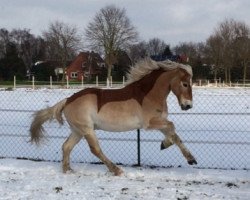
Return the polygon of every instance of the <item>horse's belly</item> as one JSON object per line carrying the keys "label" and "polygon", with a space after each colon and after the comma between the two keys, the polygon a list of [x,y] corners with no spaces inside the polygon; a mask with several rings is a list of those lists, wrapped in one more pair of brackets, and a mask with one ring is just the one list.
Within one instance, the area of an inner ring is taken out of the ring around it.
{"label": "horse's belly", "polygon": [[96,128],[108,131],[127,131],[135,129],[140,128],[142,124],[141,109],[137,101],[133,99],[129,99],[129,100],[117,102],[110,102],[103,105],[99,112],[95,115],[95,119],[93,121],[95,122]]}
{"label": "horse's belly", "polygon": [[116,132],[127,131],[136,129],[141,128],[142,124],[140,119],[138,118],[140,117],[132,116],[134,117],[126,118],[122,118],[122,117],[110,119],[104,118],[106,119],[99,119],[95,124],[96,129],[100,129],[102,130]]}

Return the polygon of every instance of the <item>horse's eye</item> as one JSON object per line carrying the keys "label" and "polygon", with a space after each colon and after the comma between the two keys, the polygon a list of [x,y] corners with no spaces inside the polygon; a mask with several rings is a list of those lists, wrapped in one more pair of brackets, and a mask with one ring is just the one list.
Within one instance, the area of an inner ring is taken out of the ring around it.
{"label": "horse's eye", "polygon": [[186,83],[182,83],[184,87],[188,87],[188,84]]}

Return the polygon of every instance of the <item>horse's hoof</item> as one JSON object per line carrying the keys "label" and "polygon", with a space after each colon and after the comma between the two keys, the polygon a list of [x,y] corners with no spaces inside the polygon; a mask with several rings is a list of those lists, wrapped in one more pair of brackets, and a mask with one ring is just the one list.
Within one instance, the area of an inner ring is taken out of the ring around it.
{"label": "horse's hoof", "polygon": [[[173,145],[173,144],[174,143],[169,140],[165,141],[165,140],[161,142],[161,150],[167,149],[168,148]],[[164,144],[164,142],[165,142],[165,143]]]}
{"label": "horse's hoof", "polygon": [[161,142],[160,150],[161,149],[162,150],[166,149],[166,148],[163,142]]}
{"label": "horse's hoof", "polygon": [[120,176],[124,173],[122,169],[119,169],[115,171],[114,174],[116,176]]}
{"label": "horse's hoof", "polygon": [[66,174],[72,174],[76,172],[73,170],[74,169],[69,168],[67,169],[63,169],[63,173]]}
{"label": "horse's hoof", "polygon": [[194,159],[190,160],[188,162],[189,165],[197,165],[197,161]]}

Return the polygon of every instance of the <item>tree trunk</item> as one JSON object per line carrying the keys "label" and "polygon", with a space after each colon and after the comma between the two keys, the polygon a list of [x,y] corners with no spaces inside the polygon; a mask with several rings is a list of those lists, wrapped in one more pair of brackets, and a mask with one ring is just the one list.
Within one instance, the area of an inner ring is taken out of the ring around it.
{"label": "tree trunk", "polygon": [[231,68],[229,66],[228,71],[228,78],[227,83],[230,83],[231,79]]}
{"label": "tree trunk", "polygon": [[62,84],[64,82],[66,77],[65,76],[65,70],[66,66],[65,68],[65,62],[63,62],[62,67],[63,71],[62,78],[61,82],[62,80]]}
{"label": "tree trunk", "polygon": [[107,78],[108,79],[110,83],[111,80],[111,76],[112,66],[111,64],[108,64]]}
{"label": "tree trunk", "polygon": [[214,72],[214,80],[217,80],[217,69],[215,69]]}
{"label": "tree trunk", "polygon": [[112,66],[114,63],[114,57],[113,53],[108,53],[106,57],[106,62],[108,67],[107,72],[107,78],[110,84],[111,80]]}
{"label": "tree trunk", "polygon": [[225,70],[224,75],[225,73],[225,82],[227,82],[228,78],[228,68],[226,67],[223,69]]}

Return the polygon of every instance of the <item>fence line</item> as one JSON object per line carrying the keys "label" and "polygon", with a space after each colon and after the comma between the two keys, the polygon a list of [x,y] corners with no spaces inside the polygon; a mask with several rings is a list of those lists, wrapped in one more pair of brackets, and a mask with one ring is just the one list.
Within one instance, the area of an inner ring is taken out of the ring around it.
{"label": "fence line", "polygon": [[[49,81],[39,81],[35,80],[35,78],[33,75],[30,82],[31,84],[30,86],[28,85],[20,84],[19,87],[30,87],[34,90],[37,87],[46,87],[52,89],[56,86],[55,85],[63,88],[64,87],[63,85],[65,84],[67,89],[71,88],[70,87],[70,81],[68,76],[66,75],[65,81],[59,81],[61,82],[55,81],[53,81],[52,76],[49,77]],[[95,81],[95,83],[91,84],[86,84],[86,86],[93,86],[98,87],[100,86],[108,88],[113,88],[114,86],[117,87],[117,85],[121,85],[119,86],[121,87],[125,85],[125,79],[124,75],[123,78],[122,82],[118,84],[114,82],[113,83],[112,77],[112,75],[110,80],[108,79],[107,78],[106,83],[101,84],[100,85],[98,76],[96,76]],[[72,81],[71,84],[75,85],[76,87],[83,88],[85,87],[84,80],[83,75],[80,83]],[[16,89],[17,87],[17,83],[16,76],[14,76],[13,81],[13,89]],[[44,83],[48,82],[46,83],[48,84],[41,85],[40,86],[39,82]]]}
{"label": "fence line", "polygon": [[[101,84],[100,85],[98,76],[96,76],[95,81],[95,83],[91,84],[84,84],[84,79],[82,75],[81,82],[81,83],[70,82],[68,76],[66,76],[66,78],[64,82],[60,81],[61,82],[54,81],[52,80],[52,76],[49,77],[49,81],[44,85],[40,85],[39,82],[46,83],[46,81],[36,81],[34,76],[32,76],[31,85],[24,85],[22,84],[18,86],[19,87],[31,87],[33,90],[37,87],[46,87],[52,89],[56,86],[58,87],[62,87],[63,88],[62,84],[66,84],[66,88],[68,89],[71,87],[69,86],[74,87],[83,88],[86,86],[90,86],[111,88],[119,86],[119,87],[123,87],[125,84],[125,77],[123,76],[122,82],[118,84],[113,81],[111,76],[111,80],[107,79],[105,83]],[[232,82],[226,83],[220,79],[217,79],[212,81],[210,80],[198,80],[192,84],[195,86],[204,87],[250,87],[250,79],[245,82],[242,81],[242,83],[238,82]],[[17,89],[17,84],[16,76],[14,76],[13,81],[13,89]]]}
{"label": "fence line", "polygon": [[[168,98],[169,116],[170,120],[174,122],[176,129],[182,140],[192,151],[198,162],[198,167],[205,168],[221,168],[250,169],[249,155],[250,149],[250,88],[220,89],[194,87],[194,108],[186,112],[180,112],[174,96],[170,95]],[[68,134],[69,130],[68,125],[64,125],[60,128],[54,123],[45,125],[50,140],[45,141],[46,146],[37,147],[29,143],[29,128],[31,120],[31,116],[34,111],[53,104],[61,99],[66,97],[75,92],[75,90],[21,90],[17,89],[13,91],[1,91],[0,100],[0,112],[1,116],[0,123],[0,157],[21,157],[26,158],[59,161],[61,160],[60,154],[61,146]],[[156,131],[146,131],[142,130],[123,133],[108,133],[101,131],[97,131],[102,146],[111,159],[118,163],[142,165],[167,166],[188,166],[179,151],[175,146],[169,148],[160,152],[160,144],[164,136]],[[75,162],[94,162],[98,161],[87,151],[88,148],[84,142],[85,147],[78,145],[71,158]]]}

